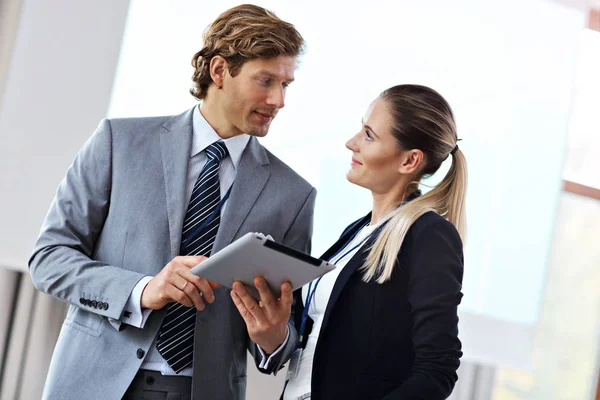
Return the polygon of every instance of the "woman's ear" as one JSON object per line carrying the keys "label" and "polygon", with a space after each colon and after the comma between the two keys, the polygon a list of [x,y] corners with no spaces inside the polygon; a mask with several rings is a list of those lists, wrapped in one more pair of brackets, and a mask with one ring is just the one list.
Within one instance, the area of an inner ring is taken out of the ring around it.
{"label": "woman's ear", "polygon": [[401,163],[399,168],[399,172],[406,175],[411,175],[415,173],[419,169],[423,162],[424,156],[423,152],[418,149],[411,149],[413,150],[408,150],[401,153]]}

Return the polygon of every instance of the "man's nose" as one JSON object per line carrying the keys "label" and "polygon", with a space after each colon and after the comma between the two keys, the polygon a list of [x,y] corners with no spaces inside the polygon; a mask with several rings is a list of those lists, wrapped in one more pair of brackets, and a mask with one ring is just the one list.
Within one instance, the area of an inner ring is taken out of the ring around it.
{"label": "man's nose", "polygon": [[285,90],[283,87],[279,87],[270,91],[269,96],[267,100],[267,104],[271,106],[273,106],[279,109],[283,108],[285,105]]}

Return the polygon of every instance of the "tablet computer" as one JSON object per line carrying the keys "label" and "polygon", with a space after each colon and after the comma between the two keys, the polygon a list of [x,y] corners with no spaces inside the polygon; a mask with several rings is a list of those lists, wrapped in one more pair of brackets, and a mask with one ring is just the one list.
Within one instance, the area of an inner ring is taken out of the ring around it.
{"label": "tablet computer", "polygon": [[334,265],[274,241],[259,233],[248,233],[191,269],[193,274],[217,283],[229,288],[233,287],[233,282],[238,281],[242,282],[253,297],[259,301],[260,297],[253,281],[255,277],[260,276],[264,278],[276,298],[280,298],[280,287],[283,282],[289,281],[295,290],[334,269]]}

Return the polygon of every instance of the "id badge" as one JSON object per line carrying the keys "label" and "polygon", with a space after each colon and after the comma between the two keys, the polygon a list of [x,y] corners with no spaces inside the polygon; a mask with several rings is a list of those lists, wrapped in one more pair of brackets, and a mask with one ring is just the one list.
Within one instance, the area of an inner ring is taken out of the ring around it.
{"label": "id badge", "polygon": [[295,377],[297,375],[299,367],[299,364],[303,349],[301,348],[297,348],[293,353],[290,359],[290,363],[287,372],[286,377],[286,381],[291,379]]}

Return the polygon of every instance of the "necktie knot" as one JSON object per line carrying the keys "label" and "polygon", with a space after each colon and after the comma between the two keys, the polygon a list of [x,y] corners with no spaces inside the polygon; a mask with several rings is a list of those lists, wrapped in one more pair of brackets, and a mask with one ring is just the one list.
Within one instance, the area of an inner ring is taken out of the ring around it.
{"label": "necktie knot", "polygon": [[228,151],[226,146],[223,141],[217,141],[206,148],[207,155],[210,160],[215,160],[219,162],[223,159],[228,155]]}

